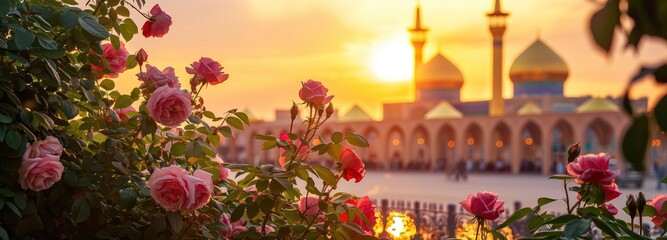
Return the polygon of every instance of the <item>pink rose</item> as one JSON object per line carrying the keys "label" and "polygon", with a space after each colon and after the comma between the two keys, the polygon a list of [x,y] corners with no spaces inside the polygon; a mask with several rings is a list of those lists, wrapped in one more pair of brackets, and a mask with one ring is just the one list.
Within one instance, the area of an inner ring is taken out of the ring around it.
{"label": "pink rose", "polygon": [[605,196],[605,202],[608,202],[620,196],[621,194],[617,184],[615,183],[611,183],[613,184],[603,185],[601,187]]}
{"label": "pink rose", "polygon": [[194,85],[197,85],[201,79],[205,79],[209,84],[214,85],[221,83],[228,79],[229,75],[222,72],[223,66],[222,68],[221,64],[211,59],[212,58],[203,57],[197,62],[193,62],[191,65],[192,68],[187,67],[186,70],[189,74],[194,74],[193,80],[196,80]]}
{"label": "pink rose", "polygon": [[600,184],[602,185],[611,184],[619,173],[618,171],[609,170],[609,163],[610,157],[603,153],[597,154],[599,155],[590,154],[579,156],[572,162],[567,165],[567,172],[571,175],[575,177],[574,181],[579,184],[586,183]]}
{"label": "pink rose", "polygon": [[194,189],[189,186],[189,182],[187,178],[190,176],[186,170],[176,165],[172,165],[168,167],[160,168],[155,169],[147,183],[148,188],[150,189],[151,197],[160,205],[164,208],[170,211],[176,211],[180,209],[191,205],[191,200],[195,199]]}
{"label": "pink rose", "polygon": [[466,200],[460,202],[460,205],[467,211],[477,217],[489,220],[494,220],[498,218],[505,210],[503,204],[505,202],[498,200],[498,194],[493,193],[489,192],[478,192],[476,196],[469,194]]}
{"label": "pink rose", "polygon": [[667,217],[667,209],[662,209],[663,205],[667,200],[667,195],[663,194],[659,194],[654,197],[649,204],[656,209],[656,215],[650,220],[658,227],[663,227],[664,221]]}
{"label": "pink rose", "polygon": [[229,176],[230,172],[229,173],[229,169],[225,168],[224,165],[220,164],[218,167],[219,173],[218,182],[226,180]]}
{"label": "pink rose", "polygon": [[[355,216],[353,222],[359,225],[367,234],[371,234],[373,231],[373,227],[376,221],[375,212],[375,207],[372,202],[367,196],[362,197],[357,200],[350,199],[345,202],[360,210],[363,214],[369,221],[372,225],[367,225],[359,216]],[[340,221],[344,222],[348,222],[348,217],[346,212],[343,212],[339,217]]]}
{"label": "pink rose", "polygon": [[[302,142],[298,139],[293,142],[293,144],[295,148],[299,148],[299,155],[305,155],[308,151],[309,149],[307,145],[305,145],[301,146]],[[279,153],[280,157],[279,158],[279,162],[281,166],[285,166],[286,162],[286,157],[288,156],[283,156],[284,152],[286,151],[285,148],[281,147],[279,149]],[[287,142],[291,144],[292,144],[292,140],[291,140],[286,132],[282,132],[279,137],[279,139]]]}
{"label": "pink rose", "polygon": [[319,206],[319,199],[316,197],[302,197],[299,202],[298,208],[300,212],[301,212],[305,215],[314,215],[318,213],[320,211]]}
{"label": "pink rose", "polygon": [[157,88],[165,85],[173,88],[180,89],[181,85],[172,67],[168,67],[161,71],[157,68],[148,64],[146,66],[146,72],[140,72],[137,76],[139,80],[143,81],[145,85],[150,87]]}
{"label": "pink rose", "polygon": [[602,204],[601,207],[611,213],[612,215],[616,215],[618,213],[618,209],[612,204]]}
{"label": "pink rose", "polygon": [[366,172],[365,165],[358,155],[351,149],[347,147],[342,150],[340,157],[340,163],[342,164],[343,178],[348,181],[354,177],[356,183],[360,182],[364,177]]}
{"label": "pink rose", "polygon": [[19,178],[19,183],[24,190],[30,189],[34,191],[41,191],[49,188],[61,179],[64,167],[60,161],[60,157],[63,150],[57,138],[50,136],[43,141],[36,141],[26,149],[22,158],[22,163],[18,170]]}
{"label": "pink rose", "polygon": [[127,113],[130,112],[136,112],[136,109],[134,107],[130,106],[127,107],[119,109],[114,109],[114,110],[119,117],[121,119],[126,118],[128,117]]}
{"label": "pink rose", "polygon": [[191,98],[190,94],[183,90],[167,87],[169,86],[163,86],[156,89],[150,96],[146,106],[150,116],[157,122],[166,126],[172,127],[176,127],[185,121],[190,116],[192,111]]}
{"label": "pink rose", "polygon": [[244,232],[248,231],[248,228],[244,225],[246,225],[245,221],[242,219],[232,223],[230,215],[227,213],[223,213],[221,216],[220,221],[228,228],[225,230],[220,230],[219,233],[220,235],[229,239],[231,239],[238,234]]}
{"label": "pink rose", "polygon": [[195,210],[200,208],[209,202],[213,190],[212,187],[213,183],[212,182],[211,174],[202,170],[197,170],[193,172],[193,176],[187,176],[189,191],[193,192],[192,197],[190,200],[190,205],[185,208],[191,210]]}
{"label": "pink rose", "polygon": [[168,33],[169,29],[172,24],[172,20],[170,15],[169,15],[160,8],[159,4],[157,4],[150,10],[151,18],[147,21],[146,21],[142,27],[142,33],[146,38],[151,37],[161,37]]}
{"label": "pink rose", "polygon": [[311,105],[320,106],[324,105],[330,102],[333,96],[327,96],[328,89],[321,84],[323,83],[316,81],[312,80],[308,80],[306,83],[302,83],[302,87],[299,91],[299,97],[304,101]]}
{"label": "pink rose", "polygon": [[118,75],[126,70],[126,61],[129,56],[129,52],[125,48],[124,43],[121,42],[118,50],[114,49],[111,43],[107,43],[102,46],[103,50],[102,57],[108,62],[110,69],[112,73],[106,74],[104,73],[105,67],[104,62],[97,65],[91,65],[91,71],[97,75],[112,78],[118,77]]}

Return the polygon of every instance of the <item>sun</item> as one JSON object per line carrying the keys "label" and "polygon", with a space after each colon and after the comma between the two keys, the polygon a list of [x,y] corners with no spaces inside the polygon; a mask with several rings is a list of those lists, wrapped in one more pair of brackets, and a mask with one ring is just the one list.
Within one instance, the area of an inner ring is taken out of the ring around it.
{"label": "sun", "polygon": [[369,58],[372,74],[379,80],[385,82],[401,82],[410,81],[413,76],[413,51],[410,45],[407,41],[407,37],[400,36],[380,41],[372,48],[373,50]]}

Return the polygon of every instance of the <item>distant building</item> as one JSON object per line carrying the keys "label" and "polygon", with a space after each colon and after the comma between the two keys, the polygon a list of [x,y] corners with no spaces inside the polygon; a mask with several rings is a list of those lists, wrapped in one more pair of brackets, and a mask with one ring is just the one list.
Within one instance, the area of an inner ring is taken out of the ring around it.
{"label": "distant building", "polygon": [[[370,148],[357,150],[368,165],[388,169],[410,169],[433,170],[454,169],[457,162],[464,161],[467,167],[474,171],[521,172],[537,172],[545,174],[563,171],[566,163],[566,148],[576,142],[582,143],[584,153],[606,152],[620,159],[620,142],[630,118],[620,110],[620,98],[568,97],[564,95],[564,83],[568,80],[569,69],[565,61],[539,37],[514,60],[508,73],[514,87],[514,98],[502,99],[502,86],[503,36],[509,14],[501,10],[500,1],[496,0],[494,11],[488,14],[493,47],[492,97],[490,101],[464,102],[460,100],[460,90],[465,83],[464,78],[456,65],[440,52],[422,65],[422,51],[425,43],[427,30],[422,24],[420,6],[416,8],[415,26],[410,30],[415,53],[414,83],[416,102],[388,103],[383,106],[384,120],[374,120],[358,106],[352,107],[348,112],[329,121],[320,132],[323,139],[328,139],[333,131],[353,131],[363,134],[371,144]],[[252,139],[255,134],[276,135],[283,131],[289,130],[290,116],[287,110],[277,110],[275,122],[256,121],[235,139],[228,141],[221,148],[225,160],[259,164],[275,162],[278,157],[278,150],[260,152],[260,141]],[[660,143],[665,139],[657,134],[651,141],[649,160],[664,163],[665,149]],[[631,101],[635,110],[645,111],[647,107],[647,98]]]}

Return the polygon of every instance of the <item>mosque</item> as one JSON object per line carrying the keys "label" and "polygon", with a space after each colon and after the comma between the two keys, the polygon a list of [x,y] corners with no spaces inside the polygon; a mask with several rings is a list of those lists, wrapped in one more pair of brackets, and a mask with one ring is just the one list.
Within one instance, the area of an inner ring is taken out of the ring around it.
{"label": "mosque", "polygon": [[[553,48],[539,37],[531,44],[513,61],[509,70],[509,77],[513,83],[514,97],[507,99],[502,98],[503,56],[503,38],[509,14],[501,10],[500,0],[495,0],[493,11],[487,14],[493,49],[492,96],[491,101],[461,101],[460,92],[465,80],[456,64],[441,54],[436,55],[424,63],[422,55],[428,29],[422,24],[420,7],[416,6],[414,26],[409,29],[414,50],[414,82],[415,102],[393,103],[383,104],[383,120],[373,120],[361,107],[355,106],[344,114],[334,117],[322,127],[321,136],[327,140],[333,131],[353,131],[363,134],[370,143],[370,148],[356,150],[368,166],[385,169],[445,170],[461,166],[462,161],[470,171],[489,171],[513,173],[530,172],[546,174],[564,171],[567,146],[577,142],[582,143],[584,153],[606,152],[618,159],[622,158],[620,151],[620,142],[630,118],[620,110],[621,98],[567,97],[564,92],[564,87],[569,75],[568,65]],[[290,115],[288,110],[276,110],[276,121],[269,122],[256,120],[244,131],[238,133],[236,138],[226,142],[219,149],[224,159],[234,162],[261,163],[273,163],[278,156],[278,150],[260,151],[261,141],[253,139],[255,134],[277,135],[289,129]],[[648,155],[649,160],[663,162],[667,152],[662,144],[664,136],[655,133]],[[647,110],[647,98],[632,100],[633,109]],[[623,161],[618,160],[619,165],[623,166]]]}

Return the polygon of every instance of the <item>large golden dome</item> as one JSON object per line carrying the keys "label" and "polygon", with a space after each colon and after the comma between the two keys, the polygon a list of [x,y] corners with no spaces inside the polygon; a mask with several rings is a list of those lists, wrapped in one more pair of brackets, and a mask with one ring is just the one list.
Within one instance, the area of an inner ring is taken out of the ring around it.
{"label": "large golden dome", "polygon": [[538,39],[515,59],[510,69],[510,79],[515,82],[520,81],[565,81],[569,73],[568,67],[563,59],[543,42],[539,39]]}
{"label": "large golden dome", "polygon": [[460,88],[463,84],[463,76],[457,67],[440,53],[439,53],[426,63],[421,66],[417,72],[417,78],[416,80],[417,88],[422,89],[443,89]]}

